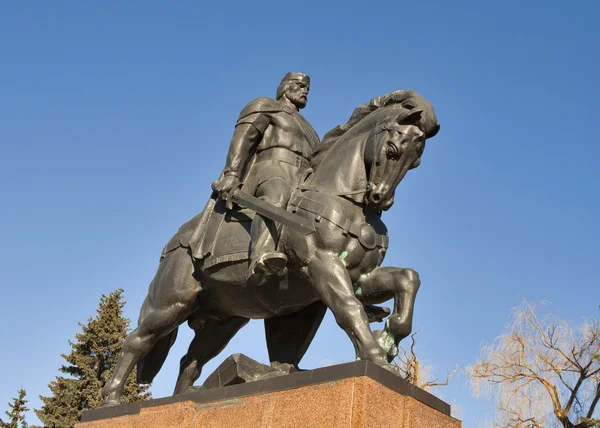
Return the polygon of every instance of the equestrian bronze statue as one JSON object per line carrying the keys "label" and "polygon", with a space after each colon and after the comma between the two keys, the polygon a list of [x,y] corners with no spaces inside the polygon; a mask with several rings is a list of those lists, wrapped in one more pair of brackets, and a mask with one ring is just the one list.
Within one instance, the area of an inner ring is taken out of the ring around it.
{"label": "equestrian bronze statue", "polygon": [[[264,319],[270,365],[288,373],[296,371],[328,308],[354,345],[357,357],[392,370],[391,360],[397,355],[399,342],[411,333],[415,298],[420,285],[418,274],[410,268],[380,267],[388,247],[388,234],[381,217],[393,205],[395,189],[409,170],[419,166],[427,140],[438,133],[439,127],[432,105],[412,90],[399,90],[371,100],[355,109],[347,123],[336,127],[326,134],[321,142],[311,126],[298,112],[306,105],[310,82],[307,75],[289,72],[280,84],[276,98],[257,98],[243,109],[237,122],[223,173],[213,185],[214,192],[203,212],[182,226],[165,247],[158,268],[142,307],[137,327],[126,339],[113,377],[104,387],[104,405],[119,404],[127,376],[137,364],[138,382],[150,383],[161,368],[176,337],[178,327],[185,322],[196,332],[186,355],[182,359],[174,394],[188,392],[200,375],[203,366],[223,349],[240,328],[251,319]],[[389,314],[382,330],[372,331],[369,322]],[[394,299],[392,313],[375,305]]]}

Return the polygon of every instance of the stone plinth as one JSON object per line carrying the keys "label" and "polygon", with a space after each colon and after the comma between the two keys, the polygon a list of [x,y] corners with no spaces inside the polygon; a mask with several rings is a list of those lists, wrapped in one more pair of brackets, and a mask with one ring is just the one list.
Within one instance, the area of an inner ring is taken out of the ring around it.
{"label": "stone plinth", "polygon": [[367,362],[356,362],[288,375],[271,379],[227,387],[203,390],[183,395],[85,412],[77,428],[138,427],[252,428],[323,428],[327,427],[346,428],[461,428],[461,422],[449,416],[451,407],[436,397],[409,384],[386,370]]}

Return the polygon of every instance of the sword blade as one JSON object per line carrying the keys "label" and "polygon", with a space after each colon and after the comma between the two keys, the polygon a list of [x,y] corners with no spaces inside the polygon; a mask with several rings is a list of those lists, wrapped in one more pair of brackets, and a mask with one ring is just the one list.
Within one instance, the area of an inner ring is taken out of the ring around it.
{"label": "sword blade", "polygon": [[302,217],[266,202],[238,189],[231,195],[231,200],[238,205],[251,210],[270,219],[289,227],[305,235],[316,231],[314,221]]}

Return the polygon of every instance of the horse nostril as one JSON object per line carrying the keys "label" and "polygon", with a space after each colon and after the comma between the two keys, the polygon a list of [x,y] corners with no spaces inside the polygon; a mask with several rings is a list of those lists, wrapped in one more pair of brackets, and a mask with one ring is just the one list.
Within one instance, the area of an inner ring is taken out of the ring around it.
{"label": "horse nostril", "polygon": [[379,202],[381,198],[381,194],[379,193],[374,193],[372,196],[372,200],[375,202]]}

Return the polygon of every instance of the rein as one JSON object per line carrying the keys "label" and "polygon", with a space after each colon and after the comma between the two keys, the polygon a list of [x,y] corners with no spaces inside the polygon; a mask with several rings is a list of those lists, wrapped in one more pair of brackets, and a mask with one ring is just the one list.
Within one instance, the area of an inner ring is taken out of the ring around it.
{"label": "rein", "polygon": [[[331,196],[342,197],[349,197],[359,195],[364,195],[371,190],[372,186],[373,178],[373,169],[371,166],[369,177],[365,190],[357,190],[352,192],[340,193],[332,193],[324,192],[318,189],[300,184],[297,188],[302,191],[306,191],[307,190]],[[390,129],[387,123],[376,126],[371,136],[374,137],[381,133]],[[380,150],[381,142],[378,144],[373,144],[373,147],[371,157],[371,161],[374,162],[379,149]],[[353,198],[349,198],[355,202],[357,202]]]}
{"label": "rein", "polygon": [[[369,250],[380,248],[386,251],[390,240],[387,235],[380,235],[376,233],[374,228],[368,222],[356,223],[341,212],[332,207],[325,200],[321,201],[310,198],[301,193],[293,195],[288,205],[292,207],[291,212],[296,214],[299,209],[312,214],[315,222],[319,223],[323,220],[327,220],[342,230],[344,235],[349,235],[357,239],[363,247]],[[323,192],[314,192],[318,195],[331,196],[333,195]]]}
{"label": "rein", "polygon": [[[367,191],[371,190],[372,185],[374,178],[374,170],[373,165],[376,161],[376,157],[380,149],[383,140],[382,140],[373,145],[371,157],[371,162],[369,174],[369,179],[367,183]],[[381,133],[390,130],[387,123],[377,126],[373,132],[372,138],[374,138]]]}
{"label": "rein", "polygon": [[[362,246],[369,250],[380,248],[385,251],[388,246],[388,235],[378,235],[369,223],[356,223],[332,207],[324,200],[328,197],[334,197],[343,198],[364,209],[365,205],[364,199],[364,195],[371,190],[374,176],[374,168],[370,167],[369,178],[365,189],[350,192],[340,193],[329,193],[306,185],[300,184],[296,189],[301,192],[295,194],[290,201],[290,205],[294,214],[299,209],[308,212],[315,216],[315,221],[319,223],[322,219],[327,220],[343,230],[343,234],[352,236],[358,240]],[[387,124],[383,124],[376,127],[373,131],[367,138],[367,140],[374,138],[381,133],[390,130]],[[376,162],[376,157],[381,147],[381,141],[372,143],[371,163]],[[303,194],[306,190],[320,196],[315,200]],[[363,195],[361,202],[358,202],[354,197],[359,195]]]}
{"label": "rein", "polygon": [[368,191],[370,190],[370,186],[368,183],[367,186],[366,190],[360,190],[352,192],[342,193],[331,193],[325,192],[319,189],[308,186],[302,185],[297,186],[297,189],[303,191],[311,191],[322,194],[330,196],[342,197],[349,196],[359,195],[363,194],[363,195]]}

